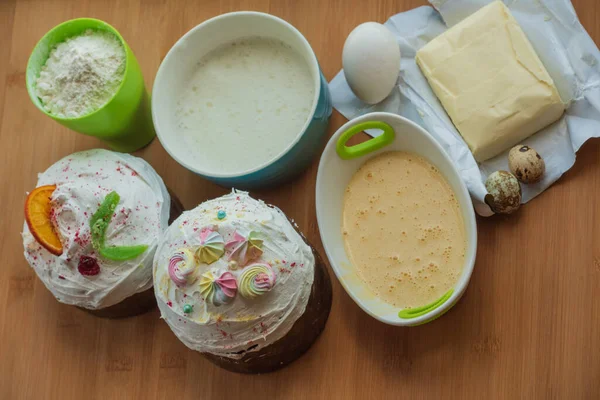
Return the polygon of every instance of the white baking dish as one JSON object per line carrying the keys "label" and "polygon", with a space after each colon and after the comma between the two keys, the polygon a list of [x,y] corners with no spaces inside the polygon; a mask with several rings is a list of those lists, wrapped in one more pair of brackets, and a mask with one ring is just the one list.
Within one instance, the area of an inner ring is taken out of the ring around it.
{"label": "white baking dish", "polygon": [[[388,324],[402,326],[414,326],[428,322],[440,316],[453,306],[460,298],[468,285],[475,262],[477,242],[477,233],[475,215],[469,194],[456,168],[441,146],[423,129],[411,121],[392,113],[370,113],[350,121],[343,126],[332,136],[323,153],[319,165],[316,187],[316,200],[317,218],[323,245],[332,268],[346,291],[361,308],[376,319]],[[437,167],[446,179],[453,190],[459,203],[465,225],[467,244],[463,271],[455,286],[439,299],[431,304],[411,310],[401,310],[378,299],[356,273],[347,256],[341,230],[345,188],[354,174],[368,159],[387,151],[400,151],[411,152],[421,156]],[[394,131],[389,135],[385,134],[356,146],[346,147],[345,143],[349,137],[345,132],[360,125],[359,130],[377,127],[377,122],[388,124]]]}

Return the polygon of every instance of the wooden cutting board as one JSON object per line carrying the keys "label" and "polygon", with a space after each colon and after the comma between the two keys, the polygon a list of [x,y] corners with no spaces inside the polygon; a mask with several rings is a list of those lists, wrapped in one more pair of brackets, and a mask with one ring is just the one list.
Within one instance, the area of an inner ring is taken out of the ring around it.
{"label": "wooden cutting board", "polygon": [[[600,140],[585,144],[574,167],[560,181],[511,217],[479,218],[479,256],[471,283],[463,299],[448,314],[433,323],[410,329],[395,328],[378,323],[357,307],[334,278],[334,303],[326,330],[307,355],[280,372],[259,376],[242,376],[222,371],[180,343],[155,311],[139,317],[117,321],[100,319],[56,302],[24,260],[20,234],[23,222],[22,209],[25,193],[36,185],[37,173],[71,152],[103,146],[99,141],[71,132],[43,115],[31,103],[26,92],[24,73],[30,50],[46,31],[66,19],[85,16],[101,18],[120,30],[136,54],[150,88],[161,60],[178,37],[205,19],[233,10],[257,10],[272,13],[289,21],[304,33],[314,48],[327,79],[332,79],[341,67],[341,52],[346,35],[359,23],[372,20],[382,22],[395,13],[426,4],[424,0],[233,0],[229,1],[139,0],[0,0],[0,191],[0,399],[325,399],[518,399],[600,399],[600,170]],[[314,192],[317,161],[297,180],[275,189],[251,193],[278,206],[295,219],[310,241],[322,252],[315,214]],[[188,208],[227,192],[180,167],[156,141],[136,154],[149,161]],[[600,43],[600,2],[593,0],[573,0],[574,6],[592,38]],[[332,134],[346,120],[335,111],[329,128]]]}

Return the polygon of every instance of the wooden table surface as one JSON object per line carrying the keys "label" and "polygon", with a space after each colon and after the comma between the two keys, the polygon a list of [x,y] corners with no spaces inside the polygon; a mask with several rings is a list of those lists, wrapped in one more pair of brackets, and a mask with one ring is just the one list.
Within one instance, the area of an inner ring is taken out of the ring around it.
{"label": "wooden table surface", "polygon": [[[341,52],[346,35],[359,23],[372,20],[382,22],[395,13],[425,4],[425,0],[273,0],[207,1],[161,0],[68,1],[0,0],[0,211],[0,380],[0,399],[253,399],[374,399],[378,398],[511,399],[600,399],[600,141],[588,142],[578,154],[576,165],[548,190],[512,217],[479,218],[479,246],[475,271],[465,296],[447,315],[427,325],[414,328],[396,328],[379,323],[358,308],[334,278],[334,301],[327,328],[309,352],[286,369],[262,376],[242,376],[220,370],[178,341],[156,311],[126,320],[101,320],[55,301],[24,260],[20,234],[23,222],[22,207],[26,192],[35,187],[36,174],[64,156],[85,149],[104,146],[99,141],[67,130],[43,115],[32,104],[26,92],[24,73],[31,49],[46,31],[66,19],[88,16],[103,19],[116,27],[130,44],[142,67],[147,85],[151,85],[160,62],[174,42],[194,25],[221,13],[243,9],[269,12],[288,20],[306,35],[319,59],[326,77],[331,80],[341,67]],[[279,206],[294,219],[322,253],[315,213],[314,187],[318,161],[297,180],[276,189],[252,192],[256,196]],[[188,208],[227,192],[180,167],[156,141],[137,154],[149,161]],[[600,3],[595,0],[573,1],[582,22],[596,42],[600,43]],[[333,132],[346,120],[334,111],[329,131]]]}

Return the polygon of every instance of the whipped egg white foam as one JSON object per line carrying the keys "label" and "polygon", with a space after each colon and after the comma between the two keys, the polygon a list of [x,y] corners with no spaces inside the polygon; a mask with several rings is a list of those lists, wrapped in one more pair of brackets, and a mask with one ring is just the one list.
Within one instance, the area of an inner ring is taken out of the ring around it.
{"label": "whipped egg white foam", "polygon": [[[51,196],[52,215],[51,219],[63,245],[63,253],[59,256],[53,255],[38,243],[30,232],[28,226],[24,224],[22,236],[26,258],[44,284],[60,302],[90,309],[99,309],[111,306],[136,293],[149,289],[152,285],[152,263],[159,237],[168,225],[170,206],[170,197],[161,178],[146,161],[130,155],[97,149],[75,153],[60,160],[39,176],[37,186],[54,185],[58,186]],[[121,196],[106,233],[106,246],[148,245],[148,249],[137,257],[124,261],[115,261],[102,258],[92,246],[89,221],[107,195],[114,190]],[[78,263],[82,256],[88,256],[96,259],[100,267],[100,274],[93,276],[84,276],[78,270]]]}

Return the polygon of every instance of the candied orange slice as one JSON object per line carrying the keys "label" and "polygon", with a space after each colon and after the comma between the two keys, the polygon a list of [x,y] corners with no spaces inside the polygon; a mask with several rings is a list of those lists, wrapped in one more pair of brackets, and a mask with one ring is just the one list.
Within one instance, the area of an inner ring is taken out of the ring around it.
{"label": "candied orange slice", "polygon": [[45,185],[37,188],[30,193],[27,198],[25,204],[25,219],[30,231],[38,243],[48,250],[51,253],[58,256],[62,254],[63,248],[59,237],[51,221],[51,196],[57,185]]}

